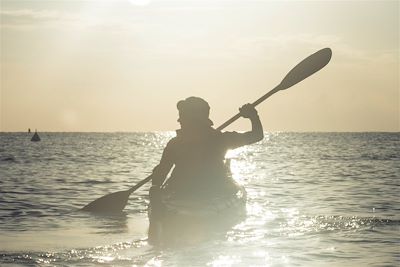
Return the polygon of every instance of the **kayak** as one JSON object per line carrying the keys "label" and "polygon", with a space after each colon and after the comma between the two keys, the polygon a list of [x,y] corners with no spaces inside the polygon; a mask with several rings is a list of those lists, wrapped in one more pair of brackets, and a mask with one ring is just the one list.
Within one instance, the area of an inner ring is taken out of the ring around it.
{"label": "kayak", "polygon": [[231,184],[230,189],[213,196],[201,197],[177,197],[170,193],[164,189],[158,189],[155,191],[150,190],[150,203],[148,211],[150,224],[149,231],[149,243],[153,245],[174,245],[196,243],[211,237],[216,234],[220,233],[224,233],[245,218],[246,212],[246,192],[243,186],[235,184]]}

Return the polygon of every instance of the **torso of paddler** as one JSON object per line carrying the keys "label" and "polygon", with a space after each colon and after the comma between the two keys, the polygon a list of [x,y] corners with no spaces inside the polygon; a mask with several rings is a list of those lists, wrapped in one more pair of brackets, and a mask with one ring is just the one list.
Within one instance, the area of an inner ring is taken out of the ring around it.
{"label": "torso of paddler", "polygon": [[[209,118],[209,113],[210,107],[206,101],[197,97],[190,97],[186,99],[178,102],[177,106],[179,113],[178,121],[181,125],[181,129],[177,130],[177,135],[169,141],[163,152],[160,162],[153,170],[152,179],[153,186],[151,192],[163,188],[165,192],[173,194],[176,196],[188,196],[193,197],[200,196],[204,198],[209,196],[216,195],[226,192],[229,194],[235,185],[232,179],[228,176],[224,160],[227,150],[254,143],[263,139],[263,129],[260,121],[257,112],[251,104],[247,104],[240,108],[240,116],[250,119],[252,126],[252,130],[244,133],[230,132],[222,132],[213,128],[213,123]],[[172,168],[171,176],[167,177]]]}
{"label": "torso of paddler", "polygon": [[222,133],[210,127],[199,129],[195,133],[182,130],[177,130],[177,136],[170,140],[164,151],[165,160],[173,163],[174,167],[170,176],[165,182],[164,187],[167,191],[179,196],[192,196],[201,195],[203,196],[223,193],[231,190],[233,182],[227,172],[227,168],[224,161],[226,152],[230,149],[235,148],[235,139],[237,139],[239,134],[235,132],[226,132]]}

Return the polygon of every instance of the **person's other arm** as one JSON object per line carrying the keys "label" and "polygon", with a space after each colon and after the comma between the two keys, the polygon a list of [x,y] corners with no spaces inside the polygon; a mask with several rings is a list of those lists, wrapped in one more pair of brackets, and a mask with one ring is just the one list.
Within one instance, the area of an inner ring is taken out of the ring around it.
{"label": "person's other arm", "polygon": [[152,185],[155,186],[161,187],[161,186],[165,180],[173,165],[173,160],[172,145],[173,141],[171,140],[167,145],[164,150],[159,164],[153,169],[152,178]]}

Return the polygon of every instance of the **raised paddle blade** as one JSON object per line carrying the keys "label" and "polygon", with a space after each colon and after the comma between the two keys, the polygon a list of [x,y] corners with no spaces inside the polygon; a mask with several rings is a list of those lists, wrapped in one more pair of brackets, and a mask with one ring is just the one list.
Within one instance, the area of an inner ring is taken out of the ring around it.
{"label": "raised paddle blade", "polygon": [[278,86],[279,90],[283,90],[288,88],[296,84],[301,81],[310,76],[321,69],[328,64],[332,56],[332,50],[329,48],[325,48],[320,50],[306,58],[298,64],[289,72]]}
{"label": "raised paddle blade", "polygon": [[[332,56],[332,52],[330,48],[325,48],[320,50],[306,58],[294,67],[285,77],[280,84],[270,91],[252,103],[254,107],[261,103],[271,96],[277,92],[281,90],[287,89],[305,79],[321,69],[328,64]],[[241,117],[240,113],[238,113],[216,129],[220,131]]]}
{"label": "raised paddle blade", "polygon": [[93,201],[88,204],[81,209],[83,211],[98,213],[106,213],[104,214],[113,213],[120,213],[125,207],[129,198],[130,193],[132,192],[129,190],[124,190],[126,191],[121,191],[112,193],[104,196]]}

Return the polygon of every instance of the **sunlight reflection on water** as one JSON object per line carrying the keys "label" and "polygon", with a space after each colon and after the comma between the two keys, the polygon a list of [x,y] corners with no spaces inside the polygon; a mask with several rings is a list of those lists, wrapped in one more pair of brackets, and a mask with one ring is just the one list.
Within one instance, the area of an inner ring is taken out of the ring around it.
{"label": "sunlight reflection on water", "polygon": [[163,260],[159,257],[155,257],[151,259],[147,262],[146,262],[144,266],[147,267],[161,267],[163,262]]}
{"label": "sunlight reflection on water", "polygon": [[240,264],[241,262],[241,257],[239,256],[230,256],[220,255],[214,260],[208,263],[207,262],[207,266],[218,267],[224,267],[231,266],[234,264]]}
{"label": "sunlight reflection on water", "polygon": [[230,164],[232,176],[235,181],[241,185],[246,185],[249,179],[248,174],[252,172],[256,167],[252,158],[248,155],[250,151],[248,147],[241,147],[234,150],[229,150],[227,153],[226,158],[231,160],[231,166]]}
{"label": "sunlight reflection on water", "polygon": [[397,212],[400,202],[396,191],[400,169],[398,147],[400,143],[400,134],[281,133],[268,135],[261,143],[228,152],[227,157],[231,159],[231,169],[234,179],[245,185],[247,193],[247,217],[225,234],[198,246],[161,251],[155,250],[146,242],[147,225],[148,186],[144,186],[132,194],[124,216],[116,218],[85,215],[72,212],[92,200],[107,193],[128,188],[147,176],[160,159],[163,147],[176,134],[172,132],[157,133],[112,133],[108,134],[92,133],[43,133],[41,144],[31,144],[24,133],[4,134],[0,137],[6,141],[0,149],[1,178],[0,185],[0,202],[5,205],[0,207],[0,264],[82,266],[252,266],[319,266],[324,264],[336,266],[393,266],[398,242],[399,217]]}

